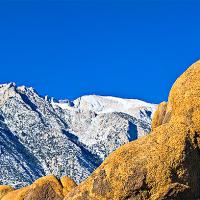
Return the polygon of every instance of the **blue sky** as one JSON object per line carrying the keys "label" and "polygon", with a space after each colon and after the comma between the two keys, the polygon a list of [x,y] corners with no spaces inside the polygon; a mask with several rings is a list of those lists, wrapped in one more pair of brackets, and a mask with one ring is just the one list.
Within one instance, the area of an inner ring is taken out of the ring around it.
{"label": "blue sky", "polygon": [[200,1],[190,0],[186,1],[174,0],[156,0],[94,1],[75,0],[67,1],[34,1],[0,0],[0,83],[15,82],[19,85],[33,86],[42,96],[48,94],[57,98],[66,98],[73,99],[86,94],[112,95],[127,98],[136,98],[156,103],[166,100],[170,89],[176,78],[193,62],[200,58]]}

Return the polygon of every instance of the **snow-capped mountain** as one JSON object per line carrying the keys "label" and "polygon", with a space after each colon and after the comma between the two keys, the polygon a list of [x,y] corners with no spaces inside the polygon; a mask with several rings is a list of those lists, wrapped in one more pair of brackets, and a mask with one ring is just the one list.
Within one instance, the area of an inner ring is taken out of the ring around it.
{"label": "snow-capped mountain", "polygon": [[148,133],[151,128],[151,118],[156,106],[139,100],[125,99],[92,95],[84,96],[72,101],[67,100],[57,101],[51,98],[39,96],[33,88],[28,88],[24,86],[18,87],[13,83],[0,85],[0,165],[1,169],[0,174],[0,184],[8,184],[17,187],[23,186],[29,184],[34,180],[44,175],[52,173],[58,176],[67,175],[74,179],[78,183],[83,180],[100,165],[107,155],[123,144],[136,139]]}

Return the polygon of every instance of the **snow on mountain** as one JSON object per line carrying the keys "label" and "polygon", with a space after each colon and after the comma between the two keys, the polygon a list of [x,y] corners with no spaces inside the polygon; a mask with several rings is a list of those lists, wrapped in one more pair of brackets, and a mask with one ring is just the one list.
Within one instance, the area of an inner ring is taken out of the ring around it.
{"label": "snow on mountain", "polygon": [[2,184],[6,183],[10,185],[23,186],[25,182],[26,183],[27,183],[31,182],[45,174],[43,169],[40,163],[34,155],[30,153],[30,151],[21,144],[16,136],[13,135],[13,134],[8,128],[4,122],[1,111],[0,113],[0,164],[1,168],[0,173],[0,184]]}
{"label": "snow on mountain", "polygon": [[0,184],[9,184],[17,187],[29,184],[34,180],[41,176],[52,173],[58,176],[67,175],[74,179],[78,183],[87,177],[99,166],[106,156],[120,146],[146,134],[150,131],[152,113],[155,111],[156,105],[151,104],[138,100],[90,95],[81,97],[73,101],[66,100],[60,101],[56,101],[52,98],[42,97],[33,89],[24,86],[18,87],[13,83],[0,85],[0,165],[1,169],[0,176]]}
{"label": "snow on mountain", "polygon": [[122,112],[130,115],[136,117],[136,113],[137,115],[138,113],[139,108],[147,108],[145,107],[151,108],[152,106],[153,105],[139,100],[133,99],[125,99],[114,97],[106,96],[88,95],[89,96],[84,96],[77,99],[72,103],[74,103],[74,107],[78,108],[81,110],[88,110],[93,111],[97,113],[119,112]]}

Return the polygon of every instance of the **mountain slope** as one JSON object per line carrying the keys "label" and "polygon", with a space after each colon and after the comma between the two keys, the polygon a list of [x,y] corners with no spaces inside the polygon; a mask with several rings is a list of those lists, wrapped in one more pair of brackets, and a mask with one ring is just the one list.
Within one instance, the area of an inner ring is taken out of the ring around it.
{"label": "mountain slope", "polygon": [[1,168],[0,175],[1,179],[0,180],[0,184],[6,183],[9,184],[16,186],[23,186],[25,182],[26,183],[29,183],[40,177],[44,175],[44,171],[41,166],[40,163],[34,155],[30,153],[30,151],[24,147],[17,137],[13,135],[5,124],[2,116],[0,116],[0,164]]}
{"label": "mountain slope", "polygon": [[[0,154],[3,161],[0,166],[4,166],[5,173],[0,174],[1,184],[10,184],[16,187],[29,184],[40,176],[52,173],[58,176],[68,175],[78,183],[82,181],[92,173],[111,152],[120,146],[141,136],[147,134],[150,130],[151,116],[154,111],[156,106],[137,100],[127,100],[111,97],[104,97],[92,95],[79,98],[74,101],[64,100],[66,101],[55,101],[46,97],[41,97],[33,88],[21,87],[17,87],[14,83],[0,85],[0,110],[3,121],[0,125],[2,129],[0,140],[1,148],[6,144],[9,147],[4,147],[4,152]],[[9,150],[12,146],[16,146],[15,153],[9,154]],[[20,162],[21,166],[24,170],[19,171],[18,162]],[[11,182],[9,178],[11,174],[13,178]],[[9,162],[12,157],[12,164]],[[9,134],[12,135],[7,139]],[[15,155],[14,159],[11,155]]]}

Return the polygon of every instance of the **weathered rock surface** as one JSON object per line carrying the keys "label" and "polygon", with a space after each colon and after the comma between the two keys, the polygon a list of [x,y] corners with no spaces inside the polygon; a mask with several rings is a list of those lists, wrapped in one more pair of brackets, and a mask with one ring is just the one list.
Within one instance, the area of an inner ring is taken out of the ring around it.
{"label": "weathered rock surface", "polygon": [[[64,177],[60,180],[58,180],[55,176],[51,175],[48,175],[50,176],[43,177],[35,181],[32,185],[16,190],[9,192],[7,192],[6,196],[5,194],[1,200],[63,200],[64,196],[76,186],[76,185],[70,178],[66,177]],[[1,187],[0,190],[1,192]]]}
{"label": "weathered rock surface", "polygon": [[66,196],[71,190],[77,186],[77,184],[70,178],[66,176],[62,176],[60,180],[63,187],[63,195]]}
{"label": "weathered rock surface", "polygon": [[0,185],[0,199],[4,196],[9,192],[13,191],[14,189],[10,186],[4,185]]}
{"label": "weathered rock surface", "polygon": [[146,199],[161,200],[165,199],[196,200],[200,198],[200,108],[200,60],[189,68],[175,83],[171,90],[169,97],[168,104],[163,104],[159,107],[155,117],[153,132],[149,135],[124,145],[111,154],[95,172],[86,180],[68,194],[64,200],[119,200]]}
{"label": "weathered rock surface", "polygon": [[165,120],[167,106],[167,102],[163,102],[159,104],[156,111],[153,116],[152,121],[152,130],[157,127],[164,123],[165,123],[166,118]]}

